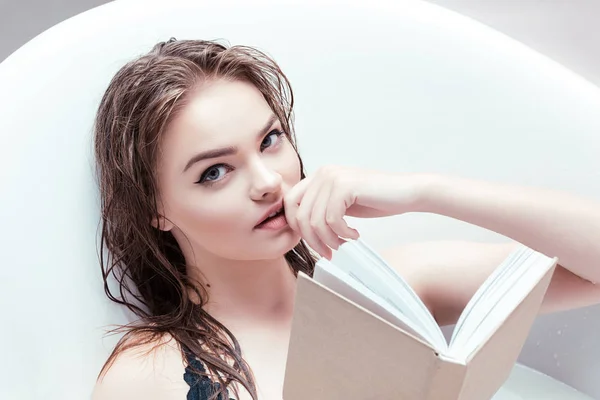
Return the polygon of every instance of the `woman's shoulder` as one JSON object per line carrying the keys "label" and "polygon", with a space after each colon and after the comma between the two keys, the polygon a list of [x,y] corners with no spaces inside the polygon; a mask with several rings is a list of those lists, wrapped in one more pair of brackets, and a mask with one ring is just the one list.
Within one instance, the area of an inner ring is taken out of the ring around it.
{"label": "woman's shoulder", "polygon": [[150,400],[156,400],[185,399],[189,388],[183,377],[186,366],[181,353],[180,347],[172,337],[166,335],[160,339],[144,344],[139,344],[128,348],[119,353],[98,379],[94,388],[92,400],[118,400],[122,399],[133,400],[139,399]]}

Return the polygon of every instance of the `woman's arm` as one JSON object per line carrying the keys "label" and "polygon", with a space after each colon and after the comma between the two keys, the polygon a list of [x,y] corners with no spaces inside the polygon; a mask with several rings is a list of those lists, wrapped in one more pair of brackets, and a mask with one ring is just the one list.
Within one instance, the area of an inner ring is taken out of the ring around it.
{"label": "woman's arm", "polygon": [[[331,258],[331,249],[337,249],[344,238],[356,239],[359,233],[347,225],[342,216],[366,217],[380,217],[411,212],[430,212],[458,219],[499,233],[551,257],[557,257],[560,263],[548,290],[543,309],[547,311],[579,307],[600,302],[600,288],[593,282],[600,282],[600,202],[564,193],[541,189],[498,184],[441,175],[388,173],[338,166],[326,166],[288,191],[284,200],[286,217],[291,228],[300,233],[308,245],[324,257]],[[489,245],[450,242],[443,246],[430,244],[408,251],[406,246],[387,257],[391,264],[395,265],[425,300],[440,320],[451,322],[484,280],[513,248],[515,244]]]}
{"label": "woman's arm", "polygon": [[558,257],[560,265],[580,277],[593,282],[600,282],[600,202],[560,192],[534,188],[497,184],[448,176],[428,175],[425,179],[424,187],[419,203],[419,210],[447,216],[491,230],[522,243],[551,257]]}
{"label": "woman's arm", "polygon": [[[383,257],[395,268],[419,295],[440,325],[449,325],[455,323],[470,299],[497,266],[519,245],[515,242],[501,243],[481,243],[453,240],[445,241],[414,242],[395,246],[382,252]],[[540,312],[547,313],[578,308],[600,303],[600,286],[583,279],[558,265],[545,296]]]}
{"label": "woman's arm", "polygon": [[[593,284],[600,281],[600,203],[565,193],[541,189],[497,184],[446,176],[428,175],[421,178],[422,189],[415,204],[418,211],[435,213],[458,219],[494,231],[552,257],[558,257],[560,263],[555,272],[543,302],[541,312],[545,313],[572,309],[600,303],[600,285]],[[420,295],[441,325],[454,324],[467,303],[488,276],[518,245],[514,242],[496,244],[455,241],[437,241],[401,245],[384,252],[384,256],[404,276]]]}
{"label": "woman's arm", "polygon": [[498,184],[443,175],[386,173],[346,167],[328,166],[321,169],[289,190],[285,197],[286,217],[291,227],[302,235],[309,245],[323,256],[331,258],[331,249],[337,249],[341,238],[356,238],[358,233],[347,226],[342,216],[367,217],[379,217],[410,212],[430,212],[458,219],[496,232],[513,239],[551,257],[557,257],[561,265],[577,275],[592,282],[600,282],[600,202],[565,193],[535,188]]}

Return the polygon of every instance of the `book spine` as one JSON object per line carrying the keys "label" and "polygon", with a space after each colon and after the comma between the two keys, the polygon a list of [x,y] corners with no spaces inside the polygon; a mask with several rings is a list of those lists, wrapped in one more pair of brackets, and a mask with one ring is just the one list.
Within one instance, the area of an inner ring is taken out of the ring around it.
{"label": "book spine", "polygon": [[465,365],[442,357],[438,357],[435,370],[432,375],[426,400],[456,400],[460,399],[462,388],[465,380],[467,369]]}

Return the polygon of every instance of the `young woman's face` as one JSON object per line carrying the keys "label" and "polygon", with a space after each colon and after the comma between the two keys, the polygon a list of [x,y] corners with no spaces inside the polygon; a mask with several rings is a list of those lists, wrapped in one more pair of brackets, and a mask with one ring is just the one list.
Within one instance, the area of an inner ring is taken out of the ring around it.
{"label": "young woman's face", "polygon": [[198,91],[192,94],[188,103],[171,123],[163,138],[157,172],[159,195],[162,205],[161,212],[166,218],[161,229],[170,230],[183,248],[192,248],[196,256],[208,253],[221,258],[236,260],[260,260],[280,257],[296,245],[301,238],[286,223],[268,227],[256,227],[273,206],[282,204],[283,195],[301,179],[300,163],[297,154],[282,130],[282,126],[260,92],[251,84],[239,81],[215,80],[202,84]]}

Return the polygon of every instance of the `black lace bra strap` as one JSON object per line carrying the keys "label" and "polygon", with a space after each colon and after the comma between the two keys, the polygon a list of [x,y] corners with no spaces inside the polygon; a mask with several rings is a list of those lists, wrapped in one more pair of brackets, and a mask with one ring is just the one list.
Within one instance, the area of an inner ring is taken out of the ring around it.
{"label": "black lace bra strap", "polygon": [[[186,366],[184,374],[184,380],[190,387],[187,396],[187,400],[207,400],[212,399],[212,397],[220,388],[220,382],[212,382],[206,375],[200,375],[196,372],[192,370],[192,368],[203,373],[207,373],[203,363],[192,354],[187,347],[184,347],[184,353],[186,357],[187,366]],[[223,396],[219,395],[216,400],[224,400]]]}

